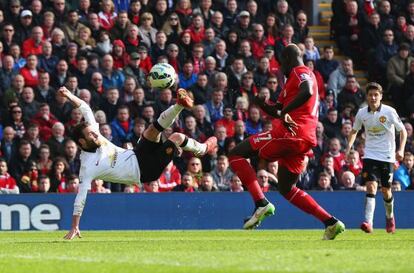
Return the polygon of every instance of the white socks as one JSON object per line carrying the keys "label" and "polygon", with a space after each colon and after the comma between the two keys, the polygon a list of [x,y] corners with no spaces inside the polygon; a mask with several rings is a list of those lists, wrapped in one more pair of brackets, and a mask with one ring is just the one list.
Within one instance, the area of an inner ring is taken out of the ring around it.
{"label": "white socks", "polygon": [[174,122],[176,118],[184,108],[183,106],[176,104],[171,106],[163,112],[162,112],[157,120],[158,124],[163,128],[165,129],[170,127]]}
{"label": "white socks", "polygon": [[368,194],[366,195],[365,212],[365,222],[369,223],[372,227],[373,223],[373,220],[375,208],[376,202],[375,197],[376,196],[372,194]]}
{"label": "white socks", "polygon": [[184,143],[182,143],[185,145],[180,147],[185,151],[188,151],[193,153],[196,155],[204,155],[207,149],[207,145],[203,143],[201,143],[191,138],[186,137],[187,141],[187,142],[186,144],[184,140]]}
{"label": "white socks", "polygon": [[392,196],[391,199],[387,200],[384,199],[384,205],[386,214],[386,218],[389,219],[394,217],[393,210],[394,204],[394,200]]}

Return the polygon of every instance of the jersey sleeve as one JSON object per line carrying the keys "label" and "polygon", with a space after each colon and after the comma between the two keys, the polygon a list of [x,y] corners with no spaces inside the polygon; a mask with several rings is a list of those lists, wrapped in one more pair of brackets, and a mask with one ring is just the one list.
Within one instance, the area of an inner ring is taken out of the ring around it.
{"label": "jersey sleeve", "polygon": [[87,123],[91,126],[95,132],[99,133],[99,126],[95,119],[94,115],[90,106],[85,102],[83,100],[79,108],[84,118],[86,123]]}
{"label": "jersey sleeve", "polygon": [[79,176],[81,183],[80,182],[78,193],[75,199],[74,206],[73,215],[81,216],[85,205],[88,191],[89,190],[91,189],[92,176],[91,178],[86,172],[84,167],[82,167],[80,171]]}
{"label": "jersey sleeve", "polygon": [[391,114],[392,118],[392,122],[394,125],[397,131],[399,132],[405,128],[404,125],[401,120],[399,116],[395,110],[393,109],[392,113]]}
{"label": "jersey sleeve", "polygon": [[297,71],[296,69],[295,72],[297,84],[298,88],[303,82],[308,81],[312,87],[313,84],[313,78],[311,74],[309,73],[313,73],[311,71],[301,70]]}
{"label": "jersey sleeve", "polygon": [[355,131],[359,131],[360,130],[362,126],[361,111],[360,109],[357,113],[356,117],[355,115],[354,125],[353,123],[353,128]]}

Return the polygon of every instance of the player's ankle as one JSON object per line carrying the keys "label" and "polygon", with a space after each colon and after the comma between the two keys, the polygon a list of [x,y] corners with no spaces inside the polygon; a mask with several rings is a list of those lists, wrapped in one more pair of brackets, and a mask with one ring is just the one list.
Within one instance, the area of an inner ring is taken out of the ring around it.
{"label": "player's ankle", "polygon": [[337,220],[336,218],[332,216],[332,217],[324,221],[323,222],[325,226],[326,227],[336,224],[338,222],[338,218]]}
{"label": "player's ankle", "polygon": [[267,205],[268,203],[269,205],[269,201],[265,198],[261,199],[255,202],[256,209],[258,207],[263,207]]}

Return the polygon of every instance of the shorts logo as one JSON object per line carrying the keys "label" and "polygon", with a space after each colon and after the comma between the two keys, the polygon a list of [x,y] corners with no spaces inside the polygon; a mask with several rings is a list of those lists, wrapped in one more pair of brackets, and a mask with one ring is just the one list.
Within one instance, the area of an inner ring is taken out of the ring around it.
{"label": "shorts logo", "polygon": [[173,151],[173,148],[169,147],[165,150],[166,154],[170,155]]}
{"label": "shorts logo", "polygon": [[380,116],[379,119],[379,120],[381,123],[385,123],[387,120],[388,119],[384,116]]}

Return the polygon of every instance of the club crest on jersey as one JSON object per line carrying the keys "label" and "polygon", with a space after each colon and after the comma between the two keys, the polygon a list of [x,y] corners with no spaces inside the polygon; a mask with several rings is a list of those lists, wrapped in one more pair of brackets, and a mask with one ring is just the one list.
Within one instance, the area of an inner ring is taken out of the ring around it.
{"label": "club crest on jersey", "polygon": [[380,116],[379,119],[379,120],[381,123],[385,123],[387,120],[388,119],[384,116]]}
{"label": "club crest on jersey", "polygon": [[173,152],[173,148],[169,147],[167,148],[166,148],[165,152],[167,152],[165,153],[169,155]]}

